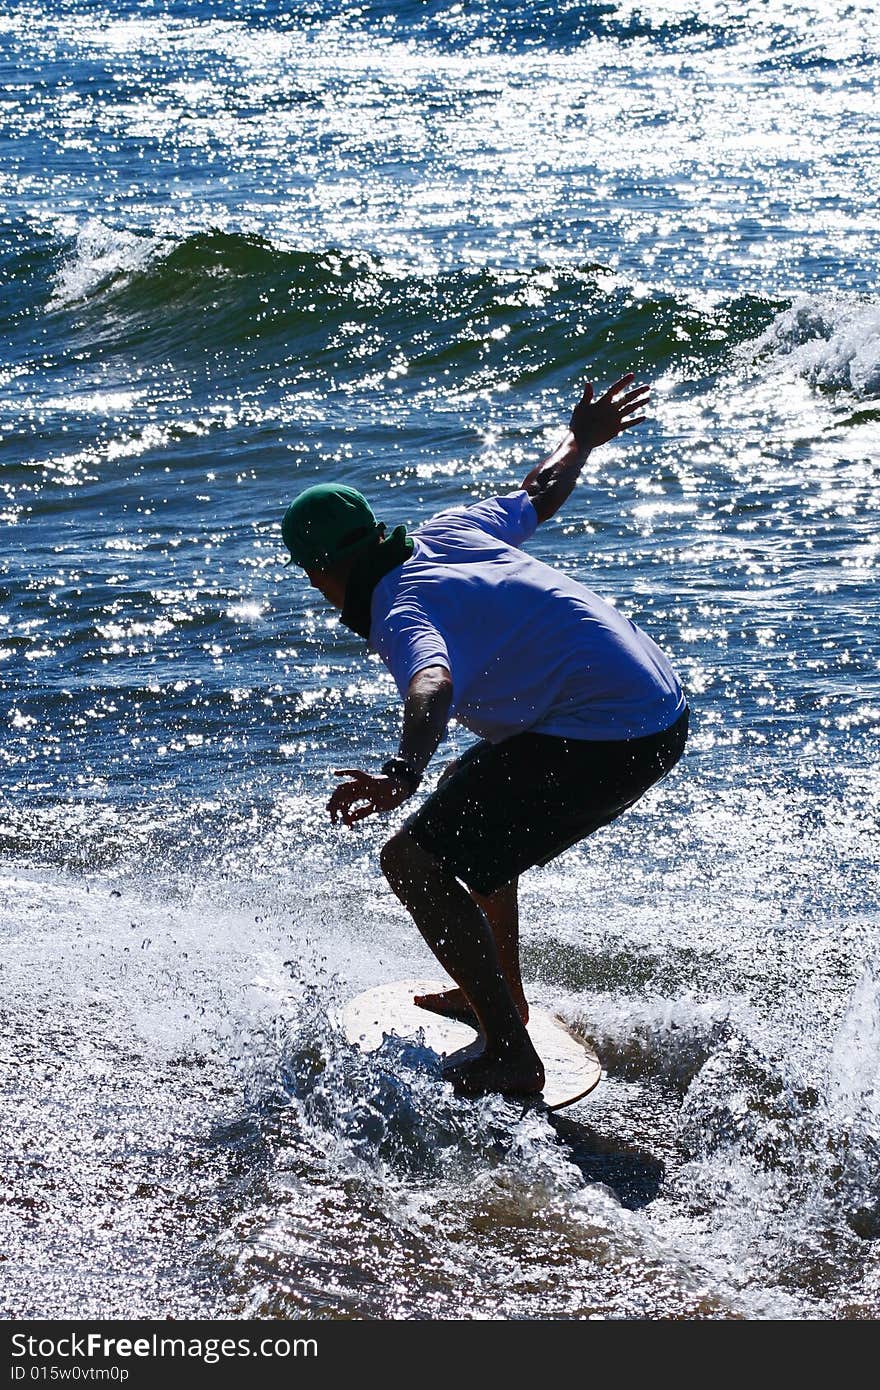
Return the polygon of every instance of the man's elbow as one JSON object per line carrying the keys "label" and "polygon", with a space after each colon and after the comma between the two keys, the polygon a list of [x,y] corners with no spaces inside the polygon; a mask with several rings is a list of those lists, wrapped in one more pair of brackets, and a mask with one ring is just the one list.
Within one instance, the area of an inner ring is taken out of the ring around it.
{"label": "man's elbow", "polygon": [[529,477],[521,484],[529,496],[536,514],[538,523],[541,524],[555,514],[561,504],[562,499],[558,486],[552,481],[547,481],[539,477]]}
{"label": "man's elbow", "polygon": [[549,491],[538,491],[530,497],[536,514],[539,526],[555,514],[561,503],[550,495]]}
{"label": "man's elbow", "polygon": [[451,674],[446,667],[437,665],[424,668],[413,677],[408,688],[408,695],[413,695],[439,703],[444,700],[446,704],[451,704],[453,691],[453,683]]}

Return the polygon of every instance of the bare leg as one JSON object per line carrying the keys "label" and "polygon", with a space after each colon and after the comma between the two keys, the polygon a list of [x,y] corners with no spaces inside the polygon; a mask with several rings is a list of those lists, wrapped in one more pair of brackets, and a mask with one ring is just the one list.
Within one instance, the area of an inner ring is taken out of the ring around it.
{"label": "bare leg", "polygon": [[467,1056],[457,1063],[454,1055],[443,1070],[456,1087],[469,1095],[495,1090],[513,1094],[533,1094],[542,1090],[544,1070],[529,1038],[508,985],[501,971],[492,931],[483,912],[465,888],[435,858],[420,847],[404,829],[388,842],[382,852],[382,867],[392,889],[408,909],[432,951],[469,1000],[478,1019],[485,1042],[482,1050],[467,1049]]}
{"label": "bare leg", "polygon": [[[514,879],[493,894],[482,895],[469,888],[471,897],[487,918],[494,938],[500,969],[507,983],[522,1021],[528,1023],[529,1012],[520,974],[519,949],[518,880]],[[414,1003],[430,1011],[476,1025],[477,1020],[463,991],[458,988],[437,993],[414,996]]]}

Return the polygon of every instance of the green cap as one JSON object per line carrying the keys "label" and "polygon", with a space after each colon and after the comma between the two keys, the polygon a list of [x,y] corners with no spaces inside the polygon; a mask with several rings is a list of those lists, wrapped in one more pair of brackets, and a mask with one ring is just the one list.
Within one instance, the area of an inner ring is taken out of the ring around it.
{"label": "green cap", "polygon": [[308,488],[296,497],[287,509],[282,521],[282,536],[291,556],[291,561],[308,570],[325,570],[360,547],[382,529],[363,494],[343,484],[319,484]]}

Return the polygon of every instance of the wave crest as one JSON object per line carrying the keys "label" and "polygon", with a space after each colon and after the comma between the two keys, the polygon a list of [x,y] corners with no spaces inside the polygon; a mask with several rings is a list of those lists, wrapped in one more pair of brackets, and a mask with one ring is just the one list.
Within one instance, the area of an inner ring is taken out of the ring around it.
{"label": "wave crest", "polygon": [[98,351],[126,350],[157,356],[253,352],[255,344],[276,363],[289,362],[343,379],[379,369],[393,377],[454,370],[461,384],[486,385],[500,377],[508,382],[570,386],[572,373],[594,360],[606,372],[663,370],[674,363],[687,374],[701,374],[734,344],[755,337],[780,305],[748,296],[703,309],[669,294],[642,295],[597,264],[444,270],[435,274],[391,266],[366,253],[279,248],[259,235],[210,229],[174,241],[168,236],[118,232],[92,221],[81,230],[55,282],[48,307],[73,318],[72,333],[79,349],[83,336]]}
{"label": "wave crest", "polygon": [[814,385],[830,389],[846,389],[863,398],[880,395],[880,305],[840,296],[814,298],[804,296],[777,316],[757,342],[758,351],[768,350],[793,362],[798,372]]}

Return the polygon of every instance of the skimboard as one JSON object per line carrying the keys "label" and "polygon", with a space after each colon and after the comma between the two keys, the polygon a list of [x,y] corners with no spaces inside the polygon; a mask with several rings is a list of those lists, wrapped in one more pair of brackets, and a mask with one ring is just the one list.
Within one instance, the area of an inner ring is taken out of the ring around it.
{"label": "skimboard", "polygon": [[[405,980],[379,986],[359,994],[342,1011],[342,1027],[348,1041],[365,1052],[377,1050],[388,1035],[414,1039],[421,1032],[428,1047],[442,1057],[474,1044],[477,1031],[464,1022],[443,1017],[418,1007],[413,1002],[413,994],[436,993],[451,986],[435,981]],[[558,1110],[586,1097],[599,1083],[603,1072],[599,1060],[589,1047],[572,1033],[560,1019],[542,1009],[530,1008],[528,1032],[545,1068],[545,1087],[539,1099],[550,1110]]]}

